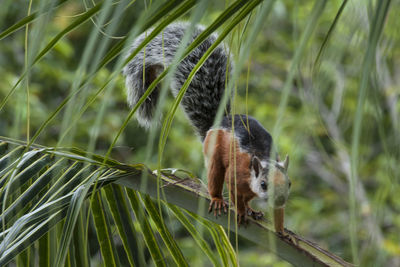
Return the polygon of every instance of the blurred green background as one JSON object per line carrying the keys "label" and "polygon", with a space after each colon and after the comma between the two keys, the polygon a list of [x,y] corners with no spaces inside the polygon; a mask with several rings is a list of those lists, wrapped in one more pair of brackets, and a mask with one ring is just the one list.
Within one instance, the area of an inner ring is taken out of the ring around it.
{"label": "blurred green background", "polygon": [[[326,38],[343,1],[327,1],[304,48],[298,52],[309,23],[315,0],[294,1],[276,1],[257,38],[250,48],[250,57],[241,70],[235,88],[237,92],[234,104],[236,113],[247,113],[256,118],[271,132],[280,155],[289,154],[291,159],[289,174],[292,180],[292,188],[286,210],[286,227],[350,262],[355,262],[363,266],[400,266],[400,166],[400,102],[400,8],[399,1],[392,1],[376,51],[372,68],[368,75],[365,101],[362,107],[362,120],[356,117],[365,56],[370,42],[369,35],[377,1],[348,1],[331,34]],[[29,107],[27,103],[27,84],[23,83],[0,111],[0,135],[22,140],[34,134],[48,117],[74,88],[74,82],[80,74],[84,52],[91,33],[100,28],[97,17],[72,31],[58,42],[54,49],[35,65],[29,75]],[[119,75],[114,86],[103,91],[79,118],[78,112],[114,72],[115,60],[96,73],[93,80],[42,132],[36,142],[45,146],[76,147],[104,155],[129,112],[126,97],[123,75]],[[180,109],[175,118],[163,156],[162,167],[188,169],[206,182],[201,143]],[[25,70],[25,29],[21,30],[0,41],[0,100],[2,101]],[[157,167],[157,144],[152,152],[147,151],[148,133],[132,119],[113,149],[111,157],[125,163],[144,163],[153,168]],[[34,27],[30,30],[28,56],[33,55],[69,24],[79,14],[85,10],[84,2],[70,0],[55,10],[40,36],[36,36]],[[112,36],[101,33],[96,46],[108,42],[104,53],[123,36],[127,34],[150,1],[135,1],[122,14],[121,20]],[[239,239],[239,258],[242,266],[284,266],[288,265],[243,239]],[[29,2],[20,0],[2,0],[0,14],[0,32],[27,15]],[[194,241],[173,222],[168,222],[189,262]],[[207,25],[220,14],[229,1],[212,2],[200,22]],[[357,120],[361,123],[358,155],[354,163],[352,156],[354,127]],[[290,87],[287,107],[282,114],[278,112],[290,69],[294,77],[287,83]],[[88,56],[87,71],[96,66],[96,49]],[[235,33],[225,41],[230,43],[236,56],[238,44]],[[173,99],[170,94],[165,106],[166,112]],[[193,262],[200,264],[199,256],[193,252]],[[292,66],[299,52],[299,64]],[[280,115],[279,131],[274,132]],[[326,44],[318,59],[319,52],[325,40]],[[39,8],[39,3],[33,3],[32,9]],[[253,205],[261,207],[262,203],[255,201]],[[350,186],[350,181],[354,181],[354,191]],[[29,132],[26,124],[29,113]],[[354,197],[354,211],[350,206]],[[114,20],[111,14],[106,21]],[[352,215],[355,223],[350,223]]]}

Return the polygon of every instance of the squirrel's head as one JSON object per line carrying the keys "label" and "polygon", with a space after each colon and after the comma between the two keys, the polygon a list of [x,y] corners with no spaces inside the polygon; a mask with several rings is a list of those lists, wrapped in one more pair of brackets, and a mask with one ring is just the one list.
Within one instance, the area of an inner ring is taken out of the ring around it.
{"label": "squirrel's head", "polygon": [[275,162],[267,162],[266,164],[262,164],[260,160],[255,156],[251,159],[251,181],[250,185],[253,192],[257,194],[257,196],[263,199],[269,199],[269,202],[273,208],[279,208],[284,207],[288,197],[291,185],[291,182],[289,178],[287,172],[289,163],[289,159],[288,155],[282,163],[279,159]]}

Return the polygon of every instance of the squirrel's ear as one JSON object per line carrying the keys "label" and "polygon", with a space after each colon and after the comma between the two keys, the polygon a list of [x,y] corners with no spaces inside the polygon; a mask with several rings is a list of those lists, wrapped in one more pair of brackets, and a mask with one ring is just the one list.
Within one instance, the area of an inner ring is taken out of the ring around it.
{"label": "squirrel's ear", "polygon": [[290,156],[286,155],[283,165],[285,170],[287,171],[288,169],[289,161],[289,157]]}
{"label": "squirrel's ear", "polygon": [[261,164],[260,159],[259,161],[258,157],[254,156],[252,159],[252,160],[251,164],[253,169],[254,169],[256,177],[258,177],[262,167]]}
{"label": "squirrel's ear", "polygon": [[276,153],[276,162],[280,162],[280,157],[278,153]]}

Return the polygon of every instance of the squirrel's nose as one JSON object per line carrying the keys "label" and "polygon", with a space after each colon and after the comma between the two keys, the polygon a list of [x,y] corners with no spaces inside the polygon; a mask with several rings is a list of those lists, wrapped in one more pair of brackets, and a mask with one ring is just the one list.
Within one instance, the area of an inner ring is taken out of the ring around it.
{"label": "squirrel's nose", "polygon": [[281,195],[281,196],[276,197],[274,201],[275,207],[279,207],[284,205],[286,201],[285,197]]}

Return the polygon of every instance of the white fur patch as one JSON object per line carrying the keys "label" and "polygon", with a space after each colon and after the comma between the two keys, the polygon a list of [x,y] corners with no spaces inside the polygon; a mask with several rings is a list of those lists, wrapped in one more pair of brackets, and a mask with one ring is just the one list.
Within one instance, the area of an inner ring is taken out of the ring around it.
{"label": "white fur patch", "polygon": [[[261,177],[256,178],[255,171],[253,170],[251,170],[250,177],[250,187],[253,192],[260,198],[265,199],[269,198],[268,197],[267,191],[263,190],[261,186],[261,181],[264,179]],[[266,181],[265,181],[266,183],[268,182]]]}
{"label": "white fur patch", "polygon": [[260,161],[261,164],[263,169],[267,167],[268,162],[269,161],[264,160]]}

